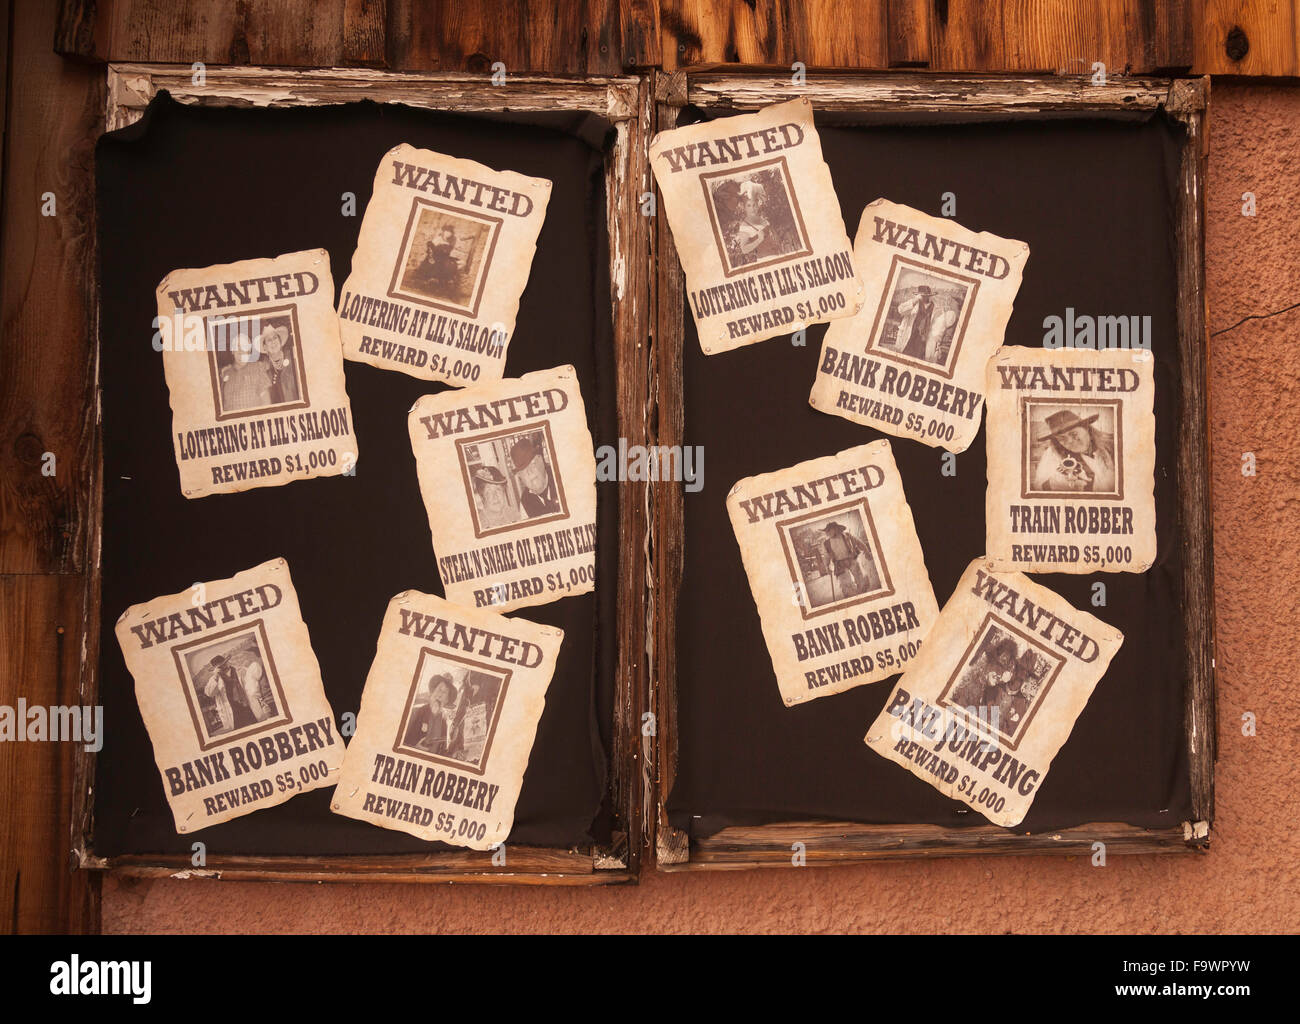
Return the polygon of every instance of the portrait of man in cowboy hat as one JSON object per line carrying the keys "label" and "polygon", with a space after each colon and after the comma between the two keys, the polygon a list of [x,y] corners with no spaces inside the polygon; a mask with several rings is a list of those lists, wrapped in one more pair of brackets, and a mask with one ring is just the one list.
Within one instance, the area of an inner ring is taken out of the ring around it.
{"label": "portrait of man in cowboy hat", "polygon": [[788,563],[798,590],[799,602],[807,612],[820,612],[888,590],[887,571],[882,567],[865,503],[817,515],[799,517],[792,522],[777,524]]}
{"label": "portrait of man in cowboy hat", "polygon": [[483,437],[457,440],[456,448],[476,536],[483,536],[494,532],[525,527],[540,519],[561,517],[568,514],[562,481],[556,476],[553,444],[548,423],[544,421],[539,427],[502,431]]}
{"label": "portrait of man in cowboy hat", "polygon": [[889,301],[889,312],[882,330],[882,339],[887,350],[908,358],[946,369],[950,363],[949,356],[954,350],[955,331],[969,291],[969,285],[917,269],[898,265]]}
{"label": "portrait of man in cowboy hat", "polygon": [[480,531],[490,530],[513,523],[519,519],[519,512],[512,500],[509,482],[504,473],[497,466],[479,464],[469,472],[474,498],[474,514]]}
{"label": "portrait of man in cowboy hat", "polygon": [[269,718],[273,710],[268,688],[265,694],[266,669],[254,642],[242,643],[210,658],[200,669],[195,681],[196,688],[207,698],[216,720],[214,727],[209,719],[209,731],[212,736],[238,731]]}
{"label": "portrait of man in cowboy hat", "polygon": [[[868,575],[875,576],[874,566],[870,564],[870,553],[864,544],[838,521],[832,521],[821,528],[825,536],[823,547],[834,580],[843,581],[841,592],[846,597],[868,592],[879,587],[878,577],[872,582]],[[862,556],[866,556],[867,564],[865,570],[861,563]]]}
{"label": "portrait of man in cowboy hat", "polygon": [[507,684],[507,677],[485,666],[470,665],[459,659],[452,661],[426,651],[421,654],[408,696],[406,710],[394,749],[482,768],[490,752],[491,739]]}
{"label": "portrait of man in cowboy hat", "polygon": [[487,752],[487,746],[501,691],[501,681],[486,673],[470,670],[466,672],[462,693],[452,721],[448,749],[450,757],[479,767]]}
{"label": "portrait of man in cowboy hat", "polygon": [[1011,679],[1015,672],[1019,650],[1014,640],[996,627],[992,627],[985,635],[974,655],[961,675],[959,683],[953,692],[952,699],[957,705],[966,708],[992,708],[999,704],[1000,687]]}
{"label": "portrait of man in cowboy hat", "polygon": [[290,404],[305,405],[295,317],[291,310],[244,315],[209,324],[211,353],[218,389],[218,415],[259,411]]}
{"label": "portrait of man in cowboy hat", "polygon": [[427,702],[416,704],[411,712],[403,740],[404,746],[438,755],[446,754],[452,723],[457,710],[458,691],[450,674],[443,672],[432,674],[427,683]]}
{"label": "portrait of man in cowboy hat", "polygon": [[512,444],[508,455],[514,478],[519,487],[520,503],[525,515],[531,519],[562,512],[554,478],[545,446],[541,443],[539,434],[533,433],[524,436]]}
{"label": "portrait of man in cowboy hat", "polygon": [[940,703],[973,711],[980,727],[1000,733],[1013,745],[1019,742],[1036,706],[1050,682],[1047,678],[1052,668],[1050,655],[1038,650],[1024,637],[1013,634],[1012,629],[989,619],[968,659],[955,671],[948,686],[940,696]]}
{"label": "portrait of man in cowboy hat", "polygon": [[[296,401],[299,397],[296,362],[288,322],[272,322],[265,325],[257,341],[269,379],[269,404],[273,405]],[[277,318],[277,321],[284,321],[288,318]]]}
{"label": "portrait of man in cowboy hat", "polygon": [[209,666],[211,671],[203,693],[215,701],[222,731],[233,731],[255,724],[258,720],[253,711],[253,703],[250,699],[237,670],[225,656],[219,655],[212,659]]}
{"label": "portrait of man in cowboy hat", "polygon": [[234,630],[215,640],[202,637],[176,647],[177,667],[199,741],[204,745],[217,738],[263,731],[290,718],[262,621],[257,619],[252,625]]}
{"label": "portrait of man in cowboy hat", "polygon": [[1107,494],[1116,491],[1117,481],[1114,433],[1103,430],[1099,421],[1104,420],[1113,427],[1115,413],[1112,408],[1052,407],[1057,410],[1043,415],[1041,409],[1030,412],[1033,449],[1039,453],[1033,463],[1029,490],[1084,494],[1089,493]]}

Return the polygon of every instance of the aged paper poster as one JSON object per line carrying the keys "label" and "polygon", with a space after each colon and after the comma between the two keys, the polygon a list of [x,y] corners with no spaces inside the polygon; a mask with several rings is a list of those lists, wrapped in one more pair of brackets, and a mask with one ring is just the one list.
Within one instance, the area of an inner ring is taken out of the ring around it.
{"label": "aged paper poster", "polygon": [[796,331],[814,323],[851,316],[859,310],[863,292],[828,166],[824,161],[810,102],[803,97],[744,115],[728,117],[659,133],[651,143],[650,157],[685,275],[689,302],[703,351],[710,355]]}
{"label": "aged paper poster", "polygon": [[1154,361],[1149,350],[1046,350],[1007,346],[988,365],[988,484],[986,500],[987,556],[997,571],[1086,573],[1146,571],[1156,560],[1154,477],[1155,462]]}
{"label": "aged paper poster", "polygon": [[344,375],[328,253],[319,249],[202,268],[172,271],[158,286],[155,348],[161,351],[173,416],[173,444],[183,494],[189,498],[283,484],[294,480],[353,473],[358,453]]}
{"label": "aged paper poster", "polygon": [[389,151],[380,162],[338,309],[345,358],[457,386],[500,379],[551,191],[551,182],[402,144]]}
{"label": "aged paper poster", "polygon": [[563,630],[452,604],[436,596],[407,591],[390,600],[382,625],[375,658],[366,680],[357,722],[331,806],[336,813],[431,840],[483,851],[506,840],[512,827],[516,803],[563,637]]}
{"label": "aged paper poster", "polygon": [[1029,253],[1027,243],[969,230],[949,219],[932,217],[911,208],[880,199],[864,208],[855,240],[855,258],[865,286],[865,302],[857,316],[833,323],[826,332],[810,402],[817,410],[953,452],[965,451],[979,430],[987,362],[1002,342]]}
{"label": "aged paper poster", "polygon": [[1053,761],[1123,640],[1123,634],[1021,574],[995,574],[985,560],[977,559],[968,566],[916,659],[907,668],[865,738],[866,745],[948,796],[966,803],[995,824],[1009,828],[1022,822]]}
{"label": "aged paper poster", "polygon": [[297,794],[335,783],[345,750],[322,685],[320,672],[285,559],[274,559],[222,580],[196,584],[188,590],[127,608],[114,629],[127,666],[134,679],[137,698],[178,833],[187,834],[285,801]]}
{"label": "aged paper poster", "polygon": [[489,384],[422,397],[409,412],[408,426],[445,596],[453,603],[506,611],[592,591],[595,585],[596,465],[585,409],[574,368],[567,365]]}
{"label": "aged paper poster", "polygon": [[743,479],[728,492],[727,505],[784,704],[790,706],[895,675],[916,657],[938,615],[938,607],[889,441],[883,439],[775,472]]}

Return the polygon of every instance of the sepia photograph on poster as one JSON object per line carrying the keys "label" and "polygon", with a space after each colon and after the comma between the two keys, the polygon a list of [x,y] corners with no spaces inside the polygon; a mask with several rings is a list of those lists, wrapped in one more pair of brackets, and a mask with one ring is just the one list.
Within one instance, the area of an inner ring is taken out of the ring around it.
{"label": "sepia photograph on poster", "polygon": [[364,214],[349,275],[343,287],[337,309],[345,358],[458,387],[500,379],[551,191],[549,181],[402,144],[385,154],[375,175],[373,191]]}
{"label": "sepia photograph on poster", "polygon": [[908,665],[864,739],[867,746],[953,799],[964,802],[996,825],[1013,828],[1024,819],[1053,761],[1124,638],[1121,631],[1070,605],[1061,596],[1018,573],[999,574],[982,558],[971,562],[929,634],[918,657]]}
{"label": "sepia photograph on poster", "polygon": [[650,157],[686,280],[688,300],[703,352],[710,355],[794,332],[811,324],[856,314],[864,294],[829,171],[824,159],[808,98],[768,106],[755,113],[732,116],[658,133],[650,145]]}
{"label": "sepia photograph on poster", "polygon": [[322,685],[320,670],[285,559],[274,559],[223,580],[195,584],[189,589],[127,608],[116,624],[115,635],[135,684],[136,695],[178,833],[187,834],[285,801],[297,794],[334,784],[343,761],[344,745]]}
{"label": "sepia photograph on poster", "polygon": [[161,352],[173,417],[173,446],[183,495],[190,498],[284,484],[295,480],[354,473],[359,451],[346,389],[328,252],[317,249],[205,268],[175,270],[158,285],[155,349]]}
{"label": "sepia photograph on poster", "polygon": [[421,397],[408,414],[408,426],[440,576],[448,600],[457,604],[506,611],[592,591],[595,585],[596,461],[585,408],[574,367],[566,365],[488,384]]}
{"label": "sepia photograph on poster", "polygon": [[484,851],[509,838],[515,808],[563,636],[562,630],[487,611],[458,606],[436,596],[407,591],[390,600],[381,628],[375,657],[365,683],[356,726],[331,805],[333,812],[421,838]]}
{"label": "sepia photograph on poster", "polygon": [[889,441],[883,439],[778,471],[742,479],[728,492],[727,505],[783,703],[791,706],[895,675],[916,657],[939,611],[914,523]]}
{"label": "sepia photograph on poster", "polygon": [[865,304],[855,317],[834,322],[826,331],[810,401],[814,408],[885,432],[958,453],[966,450],[978,432],[984,401],[985,367],[1001,343],[1029,253],[1028,244],[965,228],[951,219],[935,217],[880,198],[864,208],[855,239],[855,259],[865,287]]}
{"label": "sepia photograph on poster", "polygon": [[1085,573],[1147,571],[1156,559],[1154,369],[1153,355],[1146,349],[1085,350],[1077,349],[1044,350],[1007,346],[988,365],[988,482],[986,502],[987,556],[997,571]]}

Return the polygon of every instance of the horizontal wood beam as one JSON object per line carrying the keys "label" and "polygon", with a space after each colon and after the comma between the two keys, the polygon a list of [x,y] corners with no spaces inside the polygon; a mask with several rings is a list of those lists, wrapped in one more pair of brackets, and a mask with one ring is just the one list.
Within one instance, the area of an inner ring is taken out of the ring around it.
{"label": "horizontal wood beam", "polygon": [[436,6],[409,0],[258,0],[235,5],[221,0],[60,0],[53,42],[55,52],[84,61],[387,67],[396,70],[455,70],[486,74],[499,61],[510,73],[613,74],[624,68],[676,68],[736,65],[873,70],[908,67],[941,71],[1010,72],[1092,75],[1095,64],[1104,64],[1109,74],[1192,73],[1288,77],[1300,74],[1300,22],[1295,3],[1278,0],[807,0],[798,5],[764,0],[465,0]]}
{"label": "horizontal wood beam", "polygon": [[953,828],[930,825],[867,825],[848,823],[800,822],[771,825],[727,828],[709,837],[691,839],[689,862],[664,866],[664,870],[721,869],[793,866],[796,850],[808,866],[899,858],[939,858],[999,854],[1055,854],[1092,856],[1096,843],[1103,843],[1106,853],[1196,852],[1208,848],[1208,832],[1191,826],[1151,831],[1122,823],[1099,823],[1027,836],[992,826]]}
{"label": "horizontal wood beam", "polygon": [[797,83],[788,76],[707,72],[687,72],[687,101],[714,110],[748,110],[806,95],[814,98],[818,110],[891,114],[955,113],[964,116],[992,114],[1009,118],[1040,113],[1151,112],[1169,101],[1171,82],[1167,77],[1112,80],[1096,85],[1089,79],[1030,76],[961,76],[938,74],[879,74],[837,73],[810,74]]}

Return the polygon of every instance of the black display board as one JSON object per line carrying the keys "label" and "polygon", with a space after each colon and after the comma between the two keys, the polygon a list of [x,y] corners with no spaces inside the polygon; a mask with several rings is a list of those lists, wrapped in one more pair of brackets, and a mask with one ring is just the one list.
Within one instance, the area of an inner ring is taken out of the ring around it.
{"label": "black display board", "polygon": [[[161,355],[151,345],[156,285],[169,271],[325,247],[336,289],[345,281],[377,165],[385,152],[400,142],[551,180],[554,186],[507,360],[509,377],[566,363],[576,366],[595,444],[615,444],[617,432],[603,166],[609,125],[597,116],[567,113],[470,117],[370,103],[291,109],[196,108],[179,105],[163,93],[137,124],[103,137],[97,146],[103,443],[102,616],[99,699],[105,710],[104,745],[95,762],[93,843],[95,854],[188,853],[197,838],[213,853],[332,855],[425,852],[443,847],[330,813],[328,788],[188,836],[177,835],[113,627],[126,607],[281,556],[287,559],[335,716],[357,709],[387,601],[405,589],[442,594],[405,421],[416,398],[446,387],[349,361],[344,365],[360,452],[356,476],[324,478],[189,501],[181,495],[171,444],[171,417]],[[522,618],[563,628],[565,638],[520,796],[510,843],[560,847],[609,840],[610,822],[606,780],[611,742],[615,657],[614,609],[618,566],[615,484],[600,484],[598,502],[598,592],[518,612]],[[344,216],[345,192],[354,194],[356,216]]]}
{"label": "black display board", "polygon": [[[1161,113],[1141,120],[1050,120],[953,125],[868,127],[843,114],[818,117],[821,140],[850,237],[865,205],[881,196],[939,216],[945,192],[955,198],[955,219],[966,227],[1028,242],[1032,251],[1005,338],[1007,344],[1042,347],[1046,316],[1149,314],[1155,363],[1157,561],[1146,574],[1038,575],[1033,578],[1125,633],[1126,639],[1058,756],[1019,832],[1034,833],[1096,821],[1175,829],[1192,815],[1184,723],[1188,674],[1179,601],[1185,569],[1176,527],[1178,424],[1182,370],[1178,341],[1175,220],[1182,127]],[[702,353],[689,315],[683,344],[684,444],[704,446],[705,487],[684,497],[685,561],[677,613],[677,776],[667,804],[671,825],[700,838],[727,826],[816,819],[874,824],[987,825],[986,819],[867,749],[862,740],[898,677],[789,708],[782,705],[724,500],[735,481],[889,436],[815,410],[807,403],[826,326],[811,327],[801,348],[786,336],[710,357]],[[941,607],[969,561],[984,554],[986,436],[983,426],[971,448],[956,457],[956,476],[941,476],[941,450],[889,435]],[[1106,605],[1092,605],[1094,582],[1105,583]],[[710,116],[689,107],[679,125]]]}

